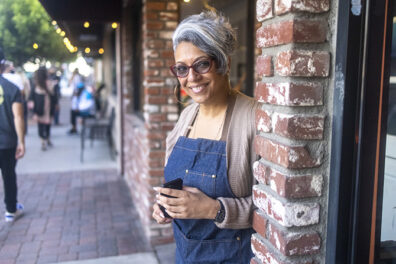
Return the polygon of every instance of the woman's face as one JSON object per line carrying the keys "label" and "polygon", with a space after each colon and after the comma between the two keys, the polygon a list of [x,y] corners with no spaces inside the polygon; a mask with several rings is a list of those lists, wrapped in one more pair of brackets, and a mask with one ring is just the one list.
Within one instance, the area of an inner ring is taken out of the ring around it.
{"label": "woman's face", "polygon": [[[196,102],[202,104],[208,104],[215,103],[227,96],[228,86],[228,81],[226,75],[221,75],[217,73],[215,61],[211,60],[212,65],[209,71],[206,73],[201,74],[196,72],[191,68],[188,69],[188,75],[185,77],[178,77],[182,89]],[[176,65],[185,64],[183,65],[189,66],[202,60],[208,59],[210,57],[190,42],[182,42],[176,47],[175,56]]]}

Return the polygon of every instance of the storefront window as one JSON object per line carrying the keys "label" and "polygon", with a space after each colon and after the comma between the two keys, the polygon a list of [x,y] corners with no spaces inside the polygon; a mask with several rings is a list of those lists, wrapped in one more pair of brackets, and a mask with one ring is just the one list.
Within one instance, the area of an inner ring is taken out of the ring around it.
{"label": "storefront window", "polygon": [[382,263],[396,263],[396,185],[396,16],[394,19],[392,34],[391,68],[390,70],[391,74],[389,87],[387,132],[386,141],[385,166],[384,177],[382,210],[381,231],[381,247],[380,256]]}

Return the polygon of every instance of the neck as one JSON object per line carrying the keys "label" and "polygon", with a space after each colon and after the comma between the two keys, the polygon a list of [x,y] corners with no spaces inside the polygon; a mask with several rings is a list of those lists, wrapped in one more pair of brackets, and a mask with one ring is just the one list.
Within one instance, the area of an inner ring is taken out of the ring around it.
{"label": "neck", "polygon": [[231,87],[229,86],[229,82],[227,82],[227,85],[225,91],[221,91],[221,95],[217,96],[216,100],[213,100],[209,103],[204,104],[200,104],[200,114],[207,117],[215,117],[220,114],[224,113],[224,112],[227,108],[230,96],[232,96],[232,94],[228,91],[231,91]]}

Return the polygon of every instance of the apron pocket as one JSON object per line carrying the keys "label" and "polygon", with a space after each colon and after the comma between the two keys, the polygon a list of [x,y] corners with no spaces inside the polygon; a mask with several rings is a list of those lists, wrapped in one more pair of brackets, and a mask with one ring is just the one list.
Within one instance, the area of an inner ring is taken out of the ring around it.
{"label": "apron pocket", "polygon": [[178,252],[183,261],[182,263],[207,264],[223,263],[236,264],[244,264],[242,258],[241,254],[241,250],[242,242],[240,237],[233,238],[205,240],[200,240],[190,239],[185,236],[180,230],[179,226],[174,222],[173,226],[174,230],[177,247]]}
{"label": "apron pocket", "polygon": [[217,175],[188,169],[185,173],[183,184],[184,185],[192,187],[195,187],[199,189],[208,196],[212,198],[217,198],[216,193],[216,181]]}

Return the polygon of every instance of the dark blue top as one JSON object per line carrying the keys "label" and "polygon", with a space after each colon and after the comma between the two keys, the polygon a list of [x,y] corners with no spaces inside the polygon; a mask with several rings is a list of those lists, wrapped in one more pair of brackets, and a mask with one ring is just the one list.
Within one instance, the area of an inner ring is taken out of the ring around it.
{"label": "dark blue top", "polygon": [[0,149],[6,149],[15,148],[17,145],[17,136],[14,123],[14,116],[12,111],[12,107],[13,103],[22,103],[22,97],[20,92],[17,86],[7,80],[0,75]]}

